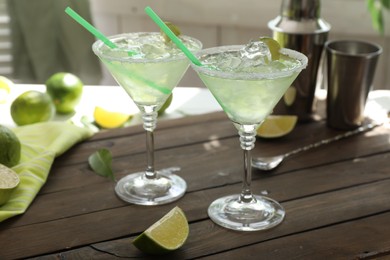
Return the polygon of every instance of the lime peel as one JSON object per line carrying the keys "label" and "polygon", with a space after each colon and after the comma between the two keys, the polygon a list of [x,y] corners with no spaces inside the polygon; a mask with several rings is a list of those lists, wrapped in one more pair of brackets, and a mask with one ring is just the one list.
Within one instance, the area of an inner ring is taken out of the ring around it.
{"label": "lime peel", "polygon": [[[181,31],[180,31],[179,27],[170,22],[164,22],[171,31],[177,36],[181,35]],[[167,43],[171,42],[171,40],[166,34],[163,30],[160,30],[160,32],[163,37],[165,42]]]}
{"label": "lime peel", "polygon": [[270,51],[272,60],[279,60],[280,56],[280,51],[281,47],[279,43],[274,39],[269,37],[261,37],[259,40],[267,45]]}
{"label": "lime peel", "polygon": [[187,238],[189,233],[189,229],[188,222],[184,213],[180,208],[176,206],[159,220],[151,226],[141,234],[133,240],[132,244],[145,253],[153,255],[163,255],[178,249],[184,244]]}

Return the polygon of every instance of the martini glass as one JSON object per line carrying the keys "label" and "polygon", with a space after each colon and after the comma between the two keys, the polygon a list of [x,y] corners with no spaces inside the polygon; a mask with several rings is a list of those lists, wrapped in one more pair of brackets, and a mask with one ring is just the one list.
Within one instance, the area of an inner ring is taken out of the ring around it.
{"label": "martini glass", "polygon": [[235,230],[250,231],[267,229],[275,226],[282,222],[285,212],[282,206],[276,201],[267,197],[253,194],[251,190],[251,155],[250,151],[254,148],[256,131],[262,122],[272,111],[274,107],[297,76],[307,63],[307,58],[303,54],[287,49],[280,49],[280,60],[272,61],[271,54],[266,44],[258,42],[254,42],[246,46],[223,46],[202,50],[198,54],[203,66],[192,65],[201,79],[211,92],[229,118],[234,124],[238,131],[241,148],[244,152],[244,172],[241,193],[227,196],[215,200],[208,208],[208,215],[216,223],[224,227]]}
{"label": "martini glass", "polygon": [[[114,190],[120,198],[127,202],[142,205],[156,205],[168,203],[176,200],[183,196],[187,187],[186,182],[180,177],[172,172],[178,168],[170,168],[156,171],[154,167],[154,137],[153,132],[156,127],[158,111],[171,94],[173,89],[181,79],[189,66],[189,61],[181,51],[171,42],[165,40],[160,33],[130,33],[108,37],[117,47],[111,49],[100,40],[94,43],[92,47],[93,51],[101,60],[115,79],[125,90],[140,110],[142,115],[143,126],[146,131],[147,166],[145,171],[130,174],[119,180]],[[202,45],[198,40],[187,36],[180,36],[186,47],[195,52],[201,49]]]}

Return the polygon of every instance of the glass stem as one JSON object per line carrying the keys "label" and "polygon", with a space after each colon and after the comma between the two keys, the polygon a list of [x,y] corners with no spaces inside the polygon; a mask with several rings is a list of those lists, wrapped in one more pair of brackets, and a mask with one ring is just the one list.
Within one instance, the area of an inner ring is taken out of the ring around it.
{"label": "glass stem", "polygon": [[242,190],[240,196],[240,201],[244,203],[251,203],[254,199],[250,186],[251,186],[252,172],[252,167],[251,160],[252,162],[251,154],[251,150],[255,147],[256,125],[239,125],[240,145],[243,150],[244,154],[244,170]]}
{"label": "glass stem", "polygon": [[146,131],[146,138],[147,160],[147,167],[145,171],[145,177],[148,179],[155,179],[156,177],[156,173],[154,169],[154,132],[153,132],[156,127],[157,117],[157,112],[153,110],[151,111],[145,111],[142,116],[143,120],[143,126]]}

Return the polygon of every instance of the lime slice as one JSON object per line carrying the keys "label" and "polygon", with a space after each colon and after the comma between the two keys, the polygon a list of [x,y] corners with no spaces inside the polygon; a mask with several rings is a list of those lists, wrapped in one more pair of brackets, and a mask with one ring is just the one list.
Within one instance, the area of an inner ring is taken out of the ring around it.
{"label": "lime slice", "polygon": [[280,51],[281,47],[279,43],[274,39],[269,37],[261,37],[259,40],[265,43],[268,47],[271,53],[272,60],[279,60],[280,56]]}
{"label": "lime slice", "polygon": [[123,126],[125,122],[127,122],[131,117],[131,115],[119,112],[111,111],[105,109],[99,106],[96,106],[94,112],[93,116],[95,121],[100,127],[109,129],[113,128],[117,128]]}
{"label": "lime slice", "polygon": [[184,244],[189,234],[189,227],[188,222],[184,213],[180,208],[176,206],[169,212],[140,235],[133,240],[133,244],[139,249],[145,253],[155,255],[160,255],[165,254],[178,249]]}
{"label": "lime slice", "polygon": [[13,191],[18,185],[20,181],[18,174],[16,173],[11,169],[1,164],[0,165],[0,206],[6,203],[9,199]]}
{"label": "lime slice", "polygon": [[260,126],[257,131],[258,136],[265,138],[275,138],[284,136],[291,132],[294,128],[297,122],[297,116],[291,115],[269,115]]}
{"label": "lime slice", "polygon": [[[170,22],[164,22],[173,33],[177,36],[179,36],[181,33],[180,29],[177,26]],[[171,39],[166,35],[164,31],[160,30],[160,34],[161,33],[163,37],[165,42],[167,43],[171,41]]]}
{"label": "lime slice", "polygon": [[0,104],[6,102],[9,92],[10,94],[11,89],[14,84],[12,81],[7,78],[3,76],[0,76]]}

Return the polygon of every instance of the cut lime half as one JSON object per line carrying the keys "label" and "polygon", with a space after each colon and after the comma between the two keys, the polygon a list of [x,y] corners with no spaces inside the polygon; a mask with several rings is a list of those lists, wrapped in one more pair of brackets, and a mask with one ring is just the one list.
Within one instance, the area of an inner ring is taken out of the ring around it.
{"label": "cut lime half", "polygon": [[188,222],[184,213],[179,207],[175,207],[169,212],[140,235],[133,240],[133,244],[139,249],[145,253],[153,255],[162,255],[178,249],[184,244],[189,234],[189,227]]}
{"label": "cut lime half", "polygon": [[18,174],[11,169],[1,164],[0,165],[0,206],[6,203],[9,199],[13,191],[18,185],[20,181]]}

